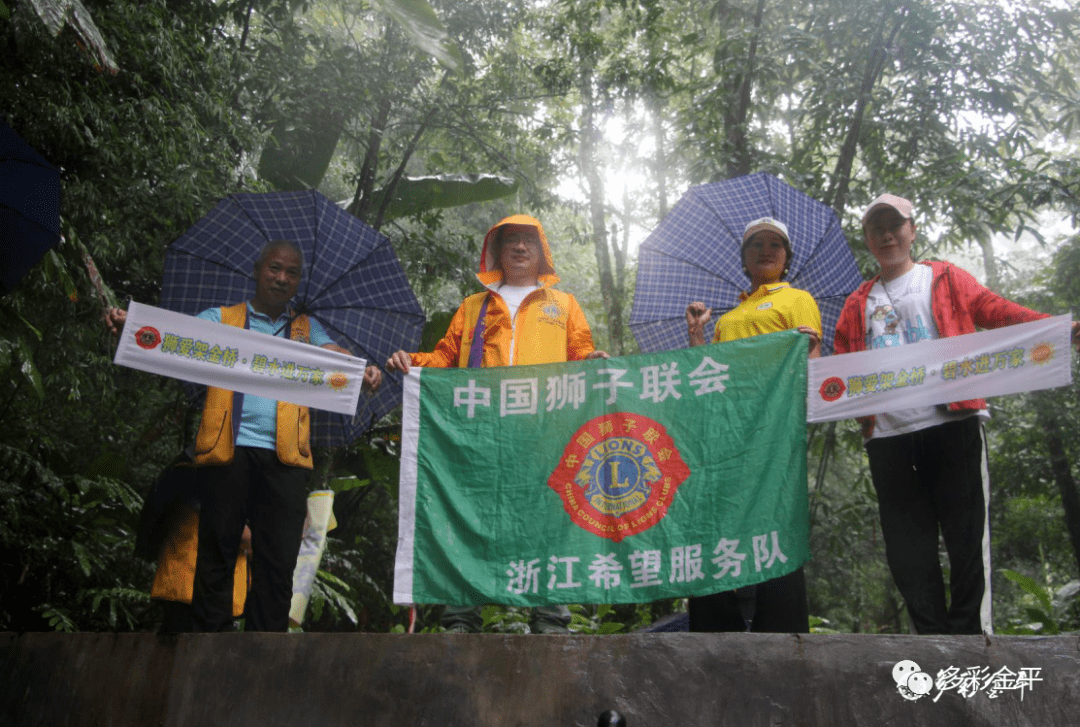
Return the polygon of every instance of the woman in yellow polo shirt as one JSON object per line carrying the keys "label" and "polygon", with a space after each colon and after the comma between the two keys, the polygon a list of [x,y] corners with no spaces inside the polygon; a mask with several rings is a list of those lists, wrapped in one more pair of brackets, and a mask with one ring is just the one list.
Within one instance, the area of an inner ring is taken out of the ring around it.
{"label": "woman in yellow polo shirt", "polygon": [[[795,329],[810,337],[809,358],[820,356],[821,320],[819,309],[811,295],[784,282],[793,255],[787,226],[771,217],[751,221],[744,230],[741,254],[744,271],[750,279],[749,293],[741,293],[739,306],[721,316],[716,325],[712,342],[731,341],[771,332]],[[800,568],[793,573],[752,586],[689,600],[690,631],[743,631],[789,633],[805,633],[809,632],[804,570]],[[691,345],[704,345],[704,326],[711,320],[711,311],[701,302],[693,302],[685,309]]]}

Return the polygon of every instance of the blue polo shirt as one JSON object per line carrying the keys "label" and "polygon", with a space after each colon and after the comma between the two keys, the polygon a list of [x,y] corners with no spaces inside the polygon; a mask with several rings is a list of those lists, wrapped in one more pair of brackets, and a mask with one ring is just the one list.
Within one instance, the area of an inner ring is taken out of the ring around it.
{"label": "blue polo shirt", "polygon": [[[276,427],[277,401],[249,394],[244,394],[242,413],[236,445],[272,449],[276,449]],[[250,330],[285,338],[289,318],[287,310],[273,322],[267,315],[255,311],[249,301],[247,305],[248,325]],[[310,328],[310,344],[318,346],[334,343],[319,322],[309,316]],[[221,323],[221,307],[214,307],[199,313],[197,317],[205,320]]]}

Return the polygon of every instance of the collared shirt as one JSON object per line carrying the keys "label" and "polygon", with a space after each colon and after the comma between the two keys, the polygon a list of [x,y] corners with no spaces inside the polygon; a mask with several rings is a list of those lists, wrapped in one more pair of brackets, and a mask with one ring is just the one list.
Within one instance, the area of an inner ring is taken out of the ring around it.
{"label": "collared shirt", "polygon": [[820,312],[812,296],[804,290],[792,288],[785,281],[761,286],[751,294],[744,293],[740,295],[740,304],[720,317],[716,325],[713,343],[738,340],[762,334],[793,329],[803,325],[813,328],[820,337],[822,330]]}
{"label": "collared shirt", "polygon": [[[249,394],[244,394],[242,415],[236,445],[272,449],[276,449],[276,429],[277,401]],[[285,338],[288,327],[289,311],[285,311],[275,320],[271,320],[269,316],[255,311],[249,301],[247,305],[248,325],[249,330]],[[313,318],[309,317],[310,327],[309,344],[320,346],[334,342],[327,334],[324,328]],[[197,315],[199,319],[221,323],[221,307],[215,307],[203,311]]]}

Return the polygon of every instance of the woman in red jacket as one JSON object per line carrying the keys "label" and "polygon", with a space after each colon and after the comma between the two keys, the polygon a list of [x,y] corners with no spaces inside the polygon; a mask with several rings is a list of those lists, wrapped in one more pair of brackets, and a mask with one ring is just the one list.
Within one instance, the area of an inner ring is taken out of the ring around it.
{"label": "woman in red jacket", "polygon": [[[860,419],[875,490],[890,569],[918,633],[992,633],[988,515],[989,486],[982,421],[989,417],[984,399],[894,411]],[[862,218],[865,243],[880,265],[880,275],[862,284],[846,301],[838,322],[834,343],[837,354],[902,345],[975,332],[976,328],[995,328],[1047,317],[1003,298],[979,284],[968,272],[946,262],[915,263],[910,253],[916,234],[911,201],[886,193],[870,203]],[[950,575],[948,607],[938,551],[939,528],[949,556]],[[1074,324],[1074,340],[1080,332],[1080,324]]]}

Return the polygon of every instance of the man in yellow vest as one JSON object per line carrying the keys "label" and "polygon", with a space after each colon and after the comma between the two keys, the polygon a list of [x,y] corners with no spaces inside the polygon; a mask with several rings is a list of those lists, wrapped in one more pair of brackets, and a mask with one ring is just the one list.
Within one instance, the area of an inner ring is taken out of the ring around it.
{"label": "man in yellow vest", "polygon": [[[408,373],[410,366],[433,367],[483,367],[536,364],[606,358],[609,354],[595,349],[589,327],[582,310],[573,295],[551,287],[558,281],[549,244],[539,221],[528,215],[514,215],[500,221],[488,231],[484,241],[477,277],[487,290],[465,298],[452,320],[446,334],[431,353],[395,352],[387,361],[387,369]],[[565,605],[534,608],[530,618],[530,627],[535,634],[567,633],[571,614]],[[479,632],[482,627],[481,608],[447,605],[442,618],[443,627],[450,632]]]}
{"label": "man in yellow vest", "polygon": [[[309,413],[306,407],[209,387],[196,443],[196,464],[201,467],[199,543],[193,602],[193,618],[196,629],[209,632],[230,627],[234,562],[245,522],[250,523],[253,555],[251,591],[245,611],[246,631],[286,631],[292,594],[292,577],[303,532],[307,498],[306,483],[312,466]],[[204,311],[197,317],[305,342],[344,353],[350,352],[334,344],[318,322],[303,315],[290,319],[287,305],[297,291],[303,272],[302,252],[294,243],[277,239],[266,244],[255,264],[256,295],[246,303]],[[376,389],[381,381],[380,369],[369,365],[364,376],[365,388]]]}
{"label": "man in yellow vest", "polygon": [[[306,407],[208,386],[201,424],[196,439],[195,463],[200,469],[199,493],[201,505],[192,615],[196,631],[220,631],[232,629],[232,602],[235,560],[246,523],[251,528],[252,562],[251,589],[245,610],[245,631],[287,631],[292,592],[292,580],[307,510],[307,481],[312,465],[309,412]],[[288,304],[297,291],[304,270],[300,247],[287,240],[272,240],[265,245],[254,265],[256,291],[251,301],[202,311],[199,318],[304,342],[347,354],[351,352],[334,344],[319,323],[303,314],[291,319]],[[376,390],[381,382],[381,373],[375,365],[366,367],[364,389]],[[127,319],[124,311],[112,309],[109,322],[113,327]]]}

